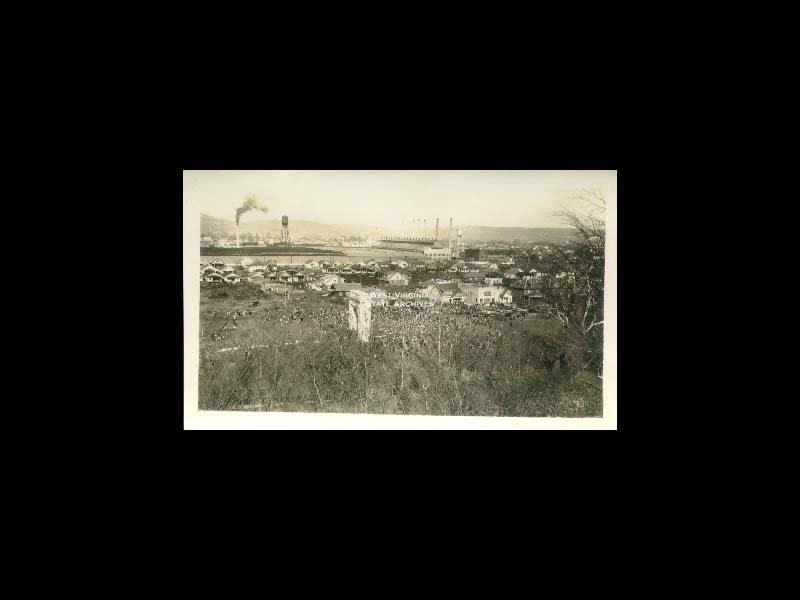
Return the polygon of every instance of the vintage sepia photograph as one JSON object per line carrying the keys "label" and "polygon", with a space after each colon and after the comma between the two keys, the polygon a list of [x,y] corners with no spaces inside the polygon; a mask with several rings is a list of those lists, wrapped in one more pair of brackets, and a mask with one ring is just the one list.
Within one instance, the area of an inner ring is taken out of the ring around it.
{"label": "vintage sepia photograph", "polygon": [[474,427],[616,429],[616,171],[189,171],[183,171],[185,388],[187,426],[231,428],[349,426]]}

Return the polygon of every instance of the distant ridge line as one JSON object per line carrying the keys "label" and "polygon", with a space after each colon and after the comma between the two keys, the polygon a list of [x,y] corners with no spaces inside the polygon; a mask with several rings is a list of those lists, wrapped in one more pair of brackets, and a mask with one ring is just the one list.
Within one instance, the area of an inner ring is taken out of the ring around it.
{"label": "distant ridge line", "polygon": [[[510,243],[517,239],[524,243],[539,243],[568,241],[572,236],[574,230],[564,227],[544,227],[540,228],[522,227],[504,227],[465,225],[458,227],[464,231],[464,241],[469,244],[494,241]],[[367,236],[374,239],[390,236],[410,235],[401,228],[385,228],[369,225],[344,224],[340,225],[325,224],[313,221],[293,220],[289,214],[289,227],[293,237],[350,237]],[[227,219],[201,214],[201,235],[213,237],[235,237],[236,230],[234,221]],[[280,219],[241,222],[240,234],[251,234],[270,235],[277,238],[280,236]]]}

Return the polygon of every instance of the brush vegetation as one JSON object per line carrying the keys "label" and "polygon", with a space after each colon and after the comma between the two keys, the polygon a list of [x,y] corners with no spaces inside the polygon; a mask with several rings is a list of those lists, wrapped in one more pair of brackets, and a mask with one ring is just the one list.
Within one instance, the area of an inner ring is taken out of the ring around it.
{"label": "brush vegetation", "polygon": [[[439,415],[575,417],[602,416],[601,388],[596,376],[577,367],[578,357],[563,352],[559,341],[562,329],[557,320],[534,315],[513,321],[477,315],[457,314],[451,310],[373,308],[372,340],[362,344],[348,328],[346,303],[326,298],[314,291],[295,293],[288,302],[251,286],[216,288],[203,286],[201,320],[200,408],[204,410],[252,410]],[[237,318],[235,331],[228,311],[253,312]],[[291,318],[300,308],[304,320]]]}

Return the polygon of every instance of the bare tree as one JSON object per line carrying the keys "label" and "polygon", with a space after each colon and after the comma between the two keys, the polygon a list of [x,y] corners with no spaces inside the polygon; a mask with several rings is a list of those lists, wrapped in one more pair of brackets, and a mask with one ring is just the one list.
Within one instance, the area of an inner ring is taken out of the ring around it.
{"label": "bare tree", "polygon": [[602,378],[604,271],[606,233],[604,216],[606,202],[601,190],[583,190],[578,199],[582,201],[581,212],[565,209],[556,214],[574,229],[574,241],[555,250],[560,260],[541,279],[540,288],[550,314],[560,321],[566,334],[561,341],[581,360],[580,368],[591,370]]}

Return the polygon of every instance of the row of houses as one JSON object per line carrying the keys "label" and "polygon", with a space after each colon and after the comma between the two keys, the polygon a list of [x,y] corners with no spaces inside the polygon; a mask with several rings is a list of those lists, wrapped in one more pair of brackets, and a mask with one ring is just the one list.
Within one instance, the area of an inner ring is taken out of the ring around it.
{"label": "row of houses", "polygon": [[[201,271],[201,281],[210,282],[239,283],[243,280],[257,284],[267,281],[290,284],[300,284],[313,283],[324,286],[336,281],[343,282],[342,275],[367,274],[384,281],[389,285],[406,286],[410,283],[410,276],[404,272],[395,271],[388,274],[371,268],[359,269],[346,268],[342,269],[332,269],[317,273],[310,271],[291,269],[277,270],[276,266],[252,266],[247,268],[245,272],[237,272],[235,266],[212,263],[203,267]],[[525,287],[539,282],[546,275],[534,269],[528,272],[519,269],[503,273],[493,271],[482,274],[478,277],[465,277],[466,283],[481,283],[495,286],[508,285]],[[556,273],[556,279],[573,278],[571,273]],[[435,281],[442,284],[451,283],[453,280],[439,279]]]}
{"label": "row of houses", "polygon": [[[457,284],[453,283],[445,284],[430,283],[417,288],[418,297],[424,297],[434,304],[440,305],[453,304],[463,304],[468,306],[493,304],[500,305],[511,305],[513,301],[513,295],[510,289],[500,286],[476,284]],[[333,282],[327,290],[329,297],[345,297],[349,291],[356,290],[369,292],[378,290],[355,283]],[[393,297],[389,296],[390,302]]]}
{"label": "row of houses", "polygon": [[[347,284],[344,276],[364,274],[373,277],[381,283],[391,286],[407,287],[412,279],[406,268],[414,269],[417,265],[411,265],[406,261],[392,261],[386,266],[374,261],[363,263],[349,263],[308,261],[301,269],[279,268],[277,264],[257,265],[232,265],[216,260],[202,265],[201,280],[210,283],[250,283],[268,291],[284,291],[298,286],[339,295],[350,289],[366,289],[354,284]],[[517,298],[526,302],[540,297],[540,283],[545,274],[534,269],[527,271],[517,268],[505,272],[495,271],[483,272],[479,267],[495,265],[458,261],[449,268],[449,273],[459,273],[458,279],[438,277],[424,285],[433,300],[440,303],[461,302],[468,305],[479,304],[511,304],[513,300],[511,289],[516,289]],[[556,279],[573,279],[573,274],[563,272],[555,274]],[[392,271],[387,274],[383,269],[389,266],[405,269]],[[429,265],[421,264],[422,269],[429,270]]]}

